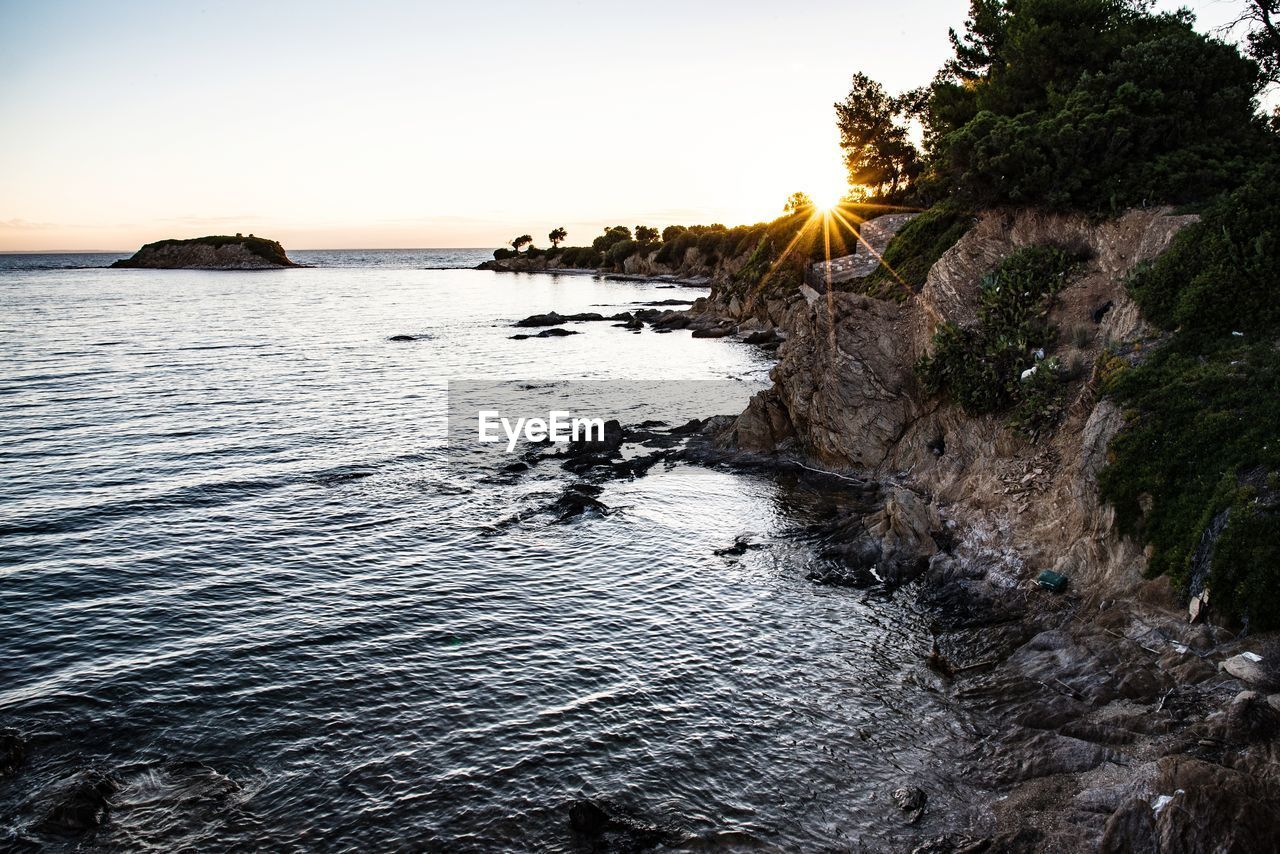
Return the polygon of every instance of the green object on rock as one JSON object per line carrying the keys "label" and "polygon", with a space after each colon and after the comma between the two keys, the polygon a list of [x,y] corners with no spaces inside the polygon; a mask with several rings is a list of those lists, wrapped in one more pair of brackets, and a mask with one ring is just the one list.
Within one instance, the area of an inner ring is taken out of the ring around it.
{"label": "green object on rock", "polygon": [[1062,593],[1067,587],[1068,579],[1065,575],[1048,570],[1041,572],[1037,579],[1037,584],[1055,593]]}

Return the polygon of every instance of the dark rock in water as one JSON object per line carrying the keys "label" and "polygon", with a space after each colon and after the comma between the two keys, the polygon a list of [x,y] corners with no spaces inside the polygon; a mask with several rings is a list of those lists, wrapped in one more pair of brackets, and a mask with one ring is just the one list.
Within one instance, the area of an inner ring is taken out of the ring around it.
{"label": "dark rock in water", "polygon": [[105,772],[89,768],[59,786],[52,796],[52,804],[39,824],[42,829],[66,832],[80,832],[101,826],[110,809],[110,796],[120,790],[121,782]]}
{"label": "dark rock in water", "polygon": [[754,331],[747,335],[743,340],[745,343],[753,345],[761,345],[770,343],[776,341],[776,332],[771,328]]}
{"label": "dark rock in water", "polygon": [[611,453],[619,449],[625,440],[626,434],[619,421],[615,419],[611,419],[604,422],[603,436],[595,439],[595,432],[588,433],[592,438],[583,438],[569,443],[565,450],[566,456],[575,456],[585,454]]}
{"label": "dark rock in water", "polygon": [[411,342],[419,340],[426,340],[430,337],[426,335],[417,335],[397,334],[389,337],[387,340],[393,342]]}
{"label": "dark rock in water", "polygon": [[573,484],[549,507],[550,511],[556,514],[556,522],[563,522],[590,512],[599,515],[606,515],[609,511],[609,507],[595,498],[603,490],[599,487],[589,484]]}
{"label": "dark rock in water", "polygon": [[713,327],[711,328],[705,328],[695,329],[692,333],[692,338],[720,338],[727,337],[735,333],[732,327]]}
{"label": "dark rock in water", "polygon": [[712,552],[717,556],[739,556],[745,554],[748,550],[762,548],[761,544],[751,543],[747,537],[736,537],[733,545],[725,548],[717,549]]}
{"label": "dark rock in water", "polygon": [[690,325],[691,319],[686,315],[680,312],[667,312],[652,321],[653,325],[668,329],[684,329]]}
{"label": "dark rock in water", "polygon": [[892,800],[898,808],[906,812],[921,810],[925,805],[928,796],[921,788],[914,786],[906,786],[894,790],[891,795]]}
{"label": "dark rock in water", "polygon": [[1106,822],[1099,848],[1099,854],[1159,854],[1158,838],[1151,804],[1142,798],[1133,798],[1116,810]]}
{"label": "dark rock in water", "polygon": [[516,327],[523,328],[557,326],[565,322],[576,321],[602,321],[606,319],[602,314],[592,312],[569,315],[561,315],[553,311],[545,314],[529,316],[515,323]]}
{"label": "dark rock in water", "polygon": [[6,728],[0,730],[0,778],[14,774],[24,761],[26,754],[26,745],[17,730]]}
{"label": "dark rock in water", "polygon": [[672,332],[673,330],[669,328],[657,328],[652,331],[659,334],[663,334]]}
{"label": "dark rock in water", "polygon": [[926,841],[912,849],[911,854],[988,854],[991,849],[991,839],[948,833]]}
{"label": "dark rock in water", "polygon": [[671,429],[672,435],[688,435],[700,432],[707,421],[700,419],[692,419],[683,425]]}
{"label": "dark rock in water", "polygon": [[513,340],[525,340],[531,338],[543,338],[560,337],[580,334],[579,332],[560,328],[551,328],[532,335],[528,334],[517,334],[509,337]]}
{"label": "dark rock in water", "polygon": [[503,472],[512,474],[521,473],[529,469],[529,465],[524,462],[517,461],[504,466],[502,470]]}
{"label": "dark rock in water", "polygon": [[650,301],[637,304],[645,306],[687,306],[692,305],[693,300],[669,299]]}
{"label": "dark rock in water", "polygon": [[680,835],[606,802],[589,799],[573,801],[568,810],[569,826],[575,834],[593,840],[602,850],[637,851],[676,843]]}

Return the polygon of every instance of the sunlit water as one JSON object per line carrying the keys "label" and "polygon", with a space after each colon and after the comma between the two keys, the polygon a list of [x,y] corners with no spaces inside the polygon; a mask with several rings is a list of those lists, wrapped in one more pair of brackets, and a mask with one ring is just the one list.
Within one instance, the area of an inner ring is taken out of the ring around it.
{"label": "sunlit water", "polygon": [[[511,321],[538,311],[620,311],[646,300],[696,297],[699,291],[575,276],[502,275],[465,269],[483,256],[464,252],[293,253],[315,269],[238,273],[93,269],[111,257],[11,256],[0,259],[0,722],[27,735],[31,755],[17,777],[0,785],[0,840],[118,849],[576,850],[564,809],[575,797],[605,796],[687,834],[688,846],[898,849],[947,825],[963,796],[949,776],[949,743],[961,726],[920,664],[919,622],[906,597],[874,597],[806,582],[817,548],[802,528],[848,498],[829,485],[678,464],[606,486],[607,517],[494,526],[531,495],[553,497],[570,476],[551,465],[516,483],[453,463],[443,449],[446,380],[725,380],[742,383],[741,405],[770,367],[768,354],[739,343],[584,324],[573,338],[511,341]],[[97,836],[60,840],[32,829],[48,786],[88,766],[112,771],[127,783]],[[930,790],[930,811],[911,827],[887,799],[894,786],[916,782]],[[713,554],[746,532],[764,546],[737,557]]]}

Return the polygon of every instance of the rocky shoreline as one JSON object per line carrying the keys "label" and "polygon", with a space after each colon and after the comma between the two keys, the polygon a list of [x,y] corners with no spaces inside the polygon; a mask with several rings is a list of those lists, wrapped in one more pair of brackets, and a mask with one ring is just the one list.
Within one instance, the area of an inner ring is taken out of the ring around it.
{"label": "rocky shoreline", "polygon": [[[1097,478],[1122,415],[1097,389],[1108,358],[1138,359],[1160,340],[1125,292],[1124,277],[1134,266],[1159,254],[1193,217],[1138,210],[1110,222],[1024,211],[990,211],[933,266],[923,287],[900,302],[866,297],[852,288],[822,292],[805,285],[793,294],[742,294],[723,276],[691,308],[644,315],[654,331],[685,328],[704,338],[734,336],[779,349],[772,388],[756,397],[742,415],[708,421],[685,457],[747,465],[802,465],[883,483],[883,508],[869,516],[841,520],[831,547],[841,566],[814,582],[904,592],[931,621],[933,637],[918,639],[948,695],[992,724],[958,756],[958,771],[991,793],[978,822],[916,847],[916,851],[1277,851],[1280,830],[1280,644],[1271,636],[1239,636],[1199,608],[1189,609],[1166,578],[1146,579],[1144,551],[1115,530],[1114,512],[1097,498]],[[924,394],[911,369],[942,322],[973,323],[980,276],[1015,249],[1048,243],[1073,247],[1086,259],[1082,273],[1060,293],[1050,320],[1070,333],[1060,355],[1074,366],[1063,424],[1037,442],[1015,434],[995,416],[971,417]],[[1067,577],[1067,592],[1056,595],[1036,583],[1044,569]]]}

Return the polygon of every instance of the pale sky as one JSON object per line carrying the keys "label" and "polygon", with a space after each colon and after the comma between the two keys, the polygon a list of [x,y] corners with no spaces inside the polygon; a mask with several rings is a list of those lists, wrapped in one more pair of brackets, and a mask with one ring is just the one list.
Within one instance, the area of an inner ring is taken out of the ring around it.
{"label": "pale sky", "polygon": [[[797,0],[698,0],[607,3],[598,0],[429,2],[100,2],[0,0],[0,250],[129,250],[154,239],[241,232],[281,239],[286,248],[491,247],[527,231],[542,246],[551,227],[566,226],[571,244],[587,243],[606,224],[739,223],[772,219],[792,190],[827,196],[843,186],[832,103],[843,98],[852,72],[863,71],[895,91],[926,83],[948,55],[947,28],[964,22],[967,0]],[[1229,18],[1237,2],[1201,0],[1201,30]]]}

